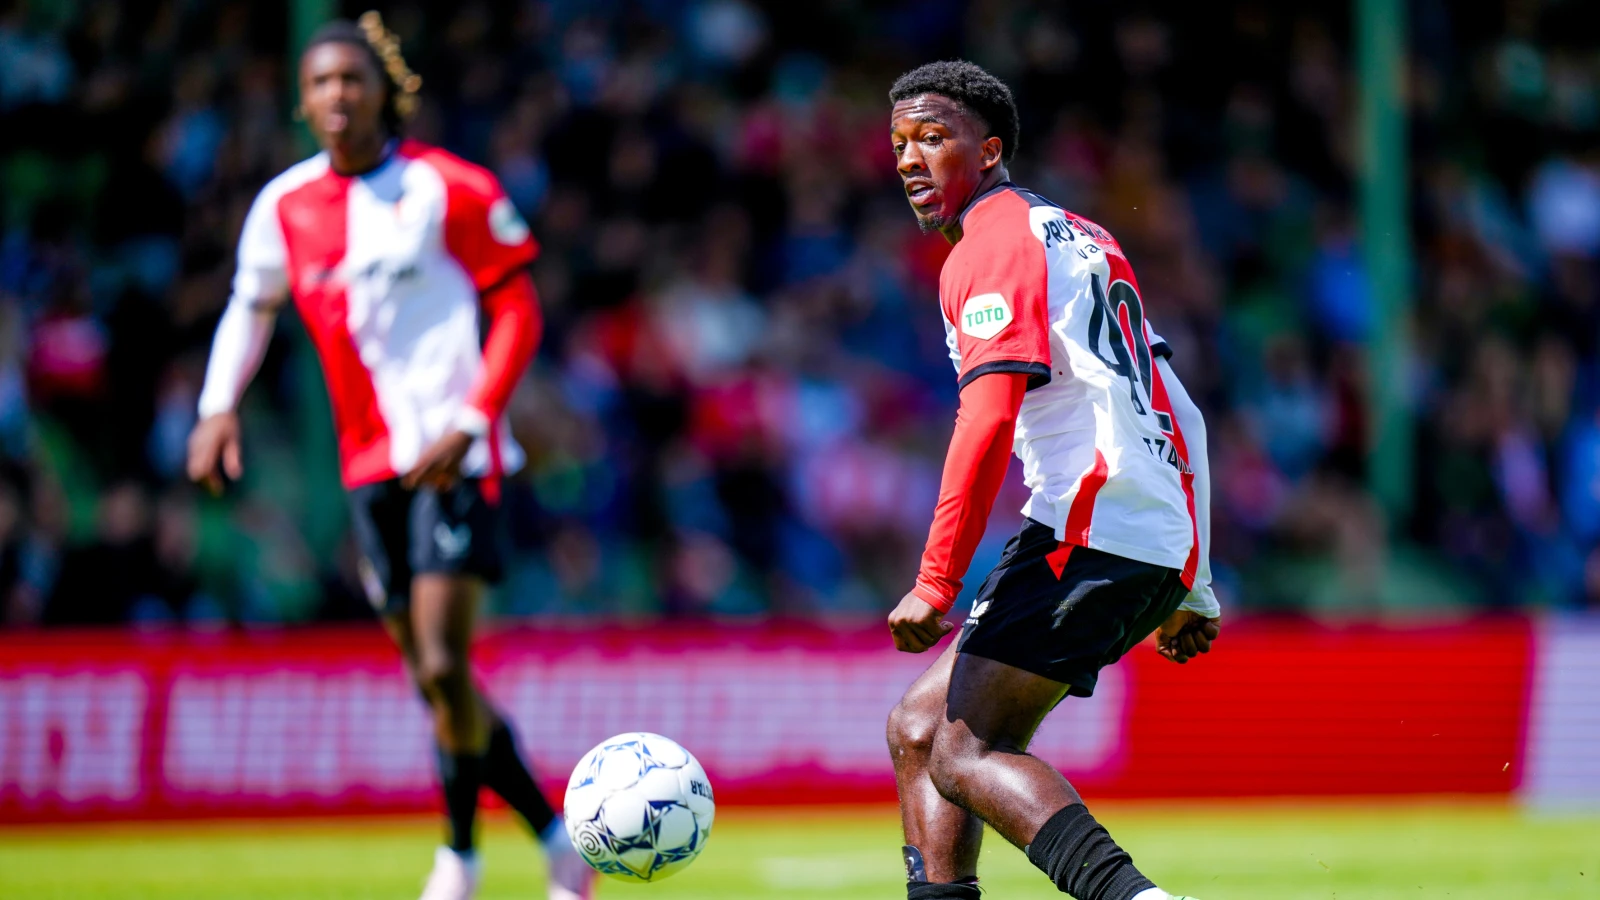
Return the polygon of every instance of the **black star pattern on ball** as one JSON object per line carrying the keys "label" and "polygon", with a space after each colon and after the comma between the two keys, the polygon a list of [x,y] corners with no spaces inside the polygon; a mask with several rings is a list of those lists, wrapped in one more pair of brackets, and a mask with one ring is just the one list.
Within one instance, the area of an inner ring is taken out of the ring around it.
{"label": "black star pattern on ball", "polygon": [[589,770],[585,775],[574,787],[585,787],[595,783],[602,763],[605,759],[620,753],[626,753],[634,758],[637,764],[635,781],[656,769],[672,769],[681,767],[665,763],[655,756],[647,744],[642,741],[633,740],[603,745],[599,752],[594,754]]}
{"label": "black star pattern on ball", "polygon": [[[648,881],[664,867],[694,859],[703,844],[705,836],[696,817],[679,799],[647,800],[635,837],[622,838],[604,826],[604,801],[591,820],[596,828],[595,834],[609,851],[610,859],[593,859],[590,853],[585,854],[595,868],[603,873],[628,876]],[[588,768],[574,785],[574,789],[597,785],[604,763],[620,756],[633,759],[632,785],[656,769],[675,770],[682,768],[684,763],[668,763],[656,756],[646,741],[635,738],[607,743],[592,751]],[[695,826],[683,845],[663,848],[658,846],[664,819],[673,809],[682,809],[688,813]],[[648,864],[641,869],[622,861],[624,854],[645,855],[639,851],[649,854]],[[608,795],[627,792],[629,786],[616,786]]]}
{"label": "black star pattern on ball", "polygon": [[634,740],[608,747],[607,751],[625,751],[631,753],[638,762],[638,777],[641,778],[655,769],[668,769],[675,768],[660,761],[653,753],[648,744],[643,741]]}
{"label": "black star pattern on ball", "polygon": [[[664,768],[649,752],[642,742],[634,740],[605,744],[592,753],[589,768],[585,775],[574,787],[579,788],[595,784],[602,762],[617,752],[625,752],[634,757],[639,764],[637,776],[641,776],[652,768]],[[647,758],[650,762],[648,769],[645,762]]]}
{"label": "black star pattern on ball", "polygon": [[626,839],[611,835],[610,842],[613,851],[619,858],[626,853],[639,850],[648,850],[654,855],[647,871],[637,871],[633,874],[646,879],[666,865],[693,858],[699,843],[699,828],[695,829],[688,843],[683,846],[664,849],[657,847],[662,819],[668,811],[682,806],[676,801],[649,801],[643,812],[644,818],[641,829],[636,837]]}
{"label": "black star pattern on ball", "polygon": [[698,822],[687,843],[679,847],[665,850],[657,849],[658,859],[657,868],[666,865],[692,859],[698,854],[701,834]]}

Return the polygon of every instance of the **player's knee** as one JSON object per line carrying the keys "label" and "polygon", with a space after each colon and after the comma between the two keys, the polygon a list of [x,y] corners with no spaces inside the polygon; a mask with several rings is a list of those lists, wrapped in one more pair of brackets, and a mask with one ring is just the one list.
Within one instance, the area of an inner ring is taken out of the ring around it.
{"label": "player's knee", "polygon": [[965,729],[943,723],[934,736],[930,749],[928,769],[930,778],[941,795],[953,802],[959,803],[973,774],[974,765],[978,762],[982,749]]}
{"label": "player's knee", "polygon": [[420,655],[415,667],[415,675],[419,688],[431,699],[448,702],[461,692],[468,683],[469,677],[465,658],[456,654],[447,652],[425,652]]}
{"label": "player's knee", "polygon": [[938,716],[903,699],[890,713],[887,725],[887,739],[892,758],[896,760],[908,755],[926,758],[931,749],[938,726]]}

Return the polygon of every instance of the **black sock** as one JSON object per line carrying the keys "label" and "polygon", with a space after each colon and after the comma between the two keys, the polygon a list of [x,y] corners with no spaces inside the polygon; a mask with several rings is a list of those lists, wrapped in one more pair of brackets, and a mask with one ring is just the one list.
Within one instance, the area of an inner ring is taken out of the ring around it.
{"label": "black sock", "polygon": [[976,883],[965,881],[954,883],[909,882],[907,886],[907,900],[979,900],[981,893]]}
{"label": "black sock", "polygon": [[484,756],[475,754],[450,754],[440,748],[437,754],[449,831],[448,847],[459,853],[470,853],[474,846],[474,827],[480,787],[483,783]]}
{"label": "black sock", "polygon": [[538,787],[518,752],[513,733],[507,724],[497,714],[493,725],[484,764],[483,783],[497,794],[514,810],[523,817],[536,836],[542,837],[555,818],[556,813]]}
{"label": "black sock", "polygon": [[1109,835],[1082,804],[1072,804],[1053,814],[1026,850],[1029,860],[1048,875],[1059,890],[1081,900],[1129,900],[1141,891],[1156,886],[1133,866],[1131,858]]}

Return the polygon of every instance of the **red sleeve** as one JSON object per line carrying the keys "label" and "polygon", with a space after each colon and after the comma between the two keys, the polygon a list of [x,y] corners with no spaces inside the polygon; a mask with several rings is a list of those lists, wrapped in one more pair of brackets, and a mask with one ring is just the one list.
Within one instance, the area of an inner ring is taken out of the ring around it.
{"label": "red sleeve", "polygon": [[526,272],[518,272],[482,293],[481,302],[489,322],[483,349],[483,365],[467,398],[468,406],[482,413],[491,422],[497,420],[503,412],[515,387],[536,350],[542,331],[542,320],[532,279]]}
{"label": "red sleeve", "polygon": [[955,332],[960,360],[958,379],[962,388],[978,376],[992,372],[1012,372],[1026,374],[1028,390],[1048,384],[1052,372],[1049,330],[1048,275],[1044,246],[1030,226],[1028,201],[1010,191],[986,199],[968,215],[964,235],[941,272],[941,293],[945,314]]}
{"label": "red sleeve", "polygon": [[426,148],[412,143],[407,148],[435,169],[444,181],[447,195],[444,234],[445,243],[449,252],[462,266],[480,292],[495,286],[532,262],[538,255],[538,246],[526,224],[491,172],[435,148]]}
{"label": "red sleeve", "polygon": [[939,499],[913,593],[943,612],[949,611],[962,587],[962,581],[987,524],[989,515],[1009,465],[1015,424],[1030,379],[1025,372],[1010,372],[974,379],[963,391],[944,469]]}

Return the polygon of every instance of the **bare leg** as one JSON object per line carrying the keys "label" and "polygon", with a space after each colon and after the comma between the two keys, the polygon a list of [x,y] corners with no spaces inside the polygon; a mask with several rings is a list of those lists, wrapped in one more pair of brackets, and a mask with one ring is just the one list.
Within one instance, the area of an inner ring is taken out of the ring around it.
{"label": "bare leg", "polygon": [[456,754],[481,754],[487,747],[490,724],[488,711],[474,684],[469,659],[469,647],[482,584],[475,578],[437,574],[420,574],[413,579],[409,638],[415,655],[411,672],[433,711],[437,741],[446,752]]}
{"label": "bare leg", "polygon": [[[404,614],[384,616],[381,620],[386,631],[401,654],[408,676],[421,690],[421,681],[419,675],[419,653],[409,608]],[[474,694],[477,698],[482,715],[493,727],[494,713],[474,683]],[[423,698],[428,702],[431,713],[434,701],[425,693]],[[436,739],[438,736],[438,720],[435,716]]]}
{"label": "bare leg", "polygon": [[948,883],[975,877],[983,832],[982,820],[942,797],[929,776],[930,755],[944,714],[952,667],[957,656],[953,642],[912,685],[889,716],[887,737],[895,771],[906,844],[919,849],[926,868],[926,880],[936,883]]}
{"label": "bare leg", "polygon": [[[414,578],[411,615],[386,617],[383,623],[404,658],[409,673],[427,698],[435,723],[436,738],[441,750],[441,777],[446,783],[446,804],[453,844],[472,833],[469,806],[476,803],[477,787],[470,787],[466,795],[453,798],[452,775],[447,774],[445,756],[483,756],[482,785],[498,793],[526,822],[550,853],[549,896],[553,900],[577,900],[590,896],[596,873],[577,855],[556,819],[556,813],[535,784],[503,722],[499,746],[495,742],[496,714],[473,680],[467,659],[480,586],[474,579],[433,575]],[[469,699],[462,699],[462,690],[469,692]]]}
{"label": "bare leg", "polygon": [[1048,820],[1065,806],[1083,802],[1068,781],[1053,767],[1025,751],[1039,723],[1065,694],[1069,686],[986,658],[960,654],[951,667],[945,713],[933,741],[930,770],[931,781],[944,798],[981,818],[1017,847],[1029,846]]}

